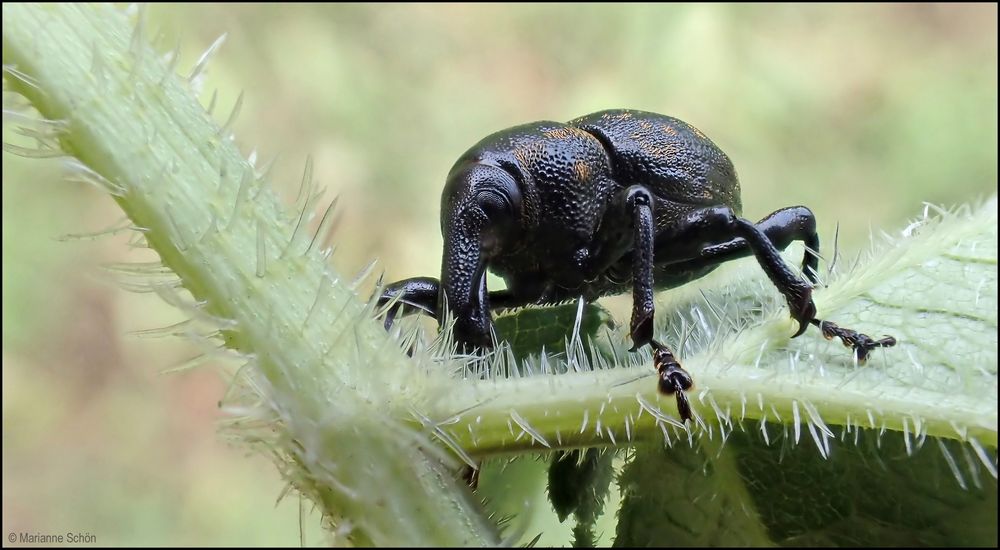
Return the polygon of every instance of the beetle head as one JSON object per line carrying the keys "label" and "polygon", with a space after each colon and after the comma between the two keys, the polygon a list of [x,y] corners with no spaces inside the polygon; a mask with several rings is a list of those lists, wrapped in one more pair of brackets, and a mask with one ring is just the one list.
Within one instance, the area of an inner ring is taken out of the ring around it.
{"label": "beetle head", "polygon": [[520,190],[514,178],[505,170],[496,166],[478,163],[463,163],[455,166],[449,175],[442,197],[441,222],[443,235],[447,238],[449,230],[454,229],[467,232],[472,229],[479,229],[480,245],[483,255],[487,258],[497,255],[502,249],[503,245],[515,236],[522,213],[522,202]]}
{"label": "beetle head", "polygon": [[492,346],[491,329],[492,325],[485,282],[486,267],[489,259],[497,255],[516,237],[522,212],[521,193],[515,180],[507,171],[492,165],[471,162],[458,164],[449,175],[442,197],[441,219],[444,248],[442,267],[440,305],[442,310],[446,306],[455,317],[455,336],[459,343],[485,348]]}

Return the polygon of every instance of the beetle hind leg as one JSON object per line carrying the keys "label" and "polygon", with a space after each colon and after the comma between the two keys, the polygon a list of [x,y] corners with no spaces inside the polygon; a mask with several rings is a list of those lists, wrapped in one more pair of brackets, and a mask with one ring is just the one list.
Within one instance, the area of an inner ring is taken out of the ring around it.
{"label": "beetle hind leg", "polygon": [[793,240],[801,240],[805,246],[805,251],[800,269],[810,283],[815,285],[817,281],[820,243],[816,227],[815,217],[811,210],[803,206],[795,206],[777,210],[760,221],[756,225],[779,250],[784,250]]}
{"label": "beetle hind leg", "polygon": [[[895,346],[896,340],[890,335],[880,340],[817,318],[811,295],[817,272],[819,240],[815,230],[815,220],[810,209],[800,206],[779,210],[756,224],[736,216],[728,207],[712,207],[690,213],[687,218],[675,226],[662,230],[658,237],[662,244],[657,247],[658,266],[671,271],[695,270],[753,254],[767,276],[784,296],[799,327],[793,338],[801,335],[811,324],[818,327],[827,339],[838,337],[845,345],[854,349],[854,356],[862,364],[874,348]],[[778,251],[786,248],[793,240],[802,240],[807,247],[802,270],[809,282],[803,281],[785,264]],[[709,235],[719,242],[692,251],[668,245],[695,241]]]}
{"label": "beetle hind leg", "polygon": [[887,335],[883,339],[876,340],[867,335],[857,332],[853,330],[840,327],[834,323],[814,318],[811,322],[820,329],[824,337],[829,340],[835,337],[839,338],[846,347],[852,347],[854,352],[854,356],[859,364],[864,365],[870,352],[879,347],[893,347],[897,342],[895,338]]}
{"label": "beetle hind leg", "polygon": [[[657,235],[657,265],[679,270],[697,270],[756,254],[754,249],[733,226],[737,217],[727,207],[712,207],[692,212],[681,222],[663,230]],[[802,241],[806,248],[801,267],[802,272],[811,284],[815,284],[817,280],[820,245],[813,213],[805,206],[795,206],[777,210],[755,224],[745,220],[757,232],[762,233],[774,248],[784,251],[794,240]],[[694,250],[685,244],[705,242],[706,236],[712,244],[699,245]]]}

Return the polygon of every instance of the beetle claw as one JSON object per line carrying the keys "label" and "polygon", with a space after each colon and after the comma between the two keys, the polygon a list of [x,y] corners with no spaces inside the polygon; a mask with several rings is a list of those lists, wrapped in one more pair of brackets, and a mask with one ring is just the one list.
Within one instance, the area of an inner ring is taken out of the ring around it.
{"label": "beetle claw", "polygon": [[652,341],[653,333],[653,316],[652,312],[646,312],[634,317],[632,322],[631,335],[634,344],[629,352],[634,352],[643,346],[647,345]]}
{"label": "beetle claw", "polygon": [[809,325],[809,321],[804,321],[800,319],[797,319],[799,326],[798,330],[791,337],[794,338],[799,336],[804,333]]}
{"label": "beetle claw", "polygon": [[811,288],[804,295],[797,300],[799,303],[794,305],[790,304],[792,311],[792,316],[799,324],[799,328],[791,338],[797,337],[804,333],[808,327],[810,323],[814,321],[817,312],[816,307],[811,297]]}

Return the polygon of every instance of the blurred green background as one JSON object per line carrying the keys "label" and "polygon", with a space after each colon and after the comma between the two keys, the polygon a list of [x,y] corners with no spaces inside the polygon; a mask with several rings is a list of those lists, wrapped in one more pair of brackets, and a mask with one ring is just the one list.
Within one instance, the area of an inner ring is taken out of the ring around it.
{"label": "blurred green background", "polygon": [[[997,5],[841,5],[835,6],[669,5],[431,5],[246,6],[150,5],[147,22],[162,52],[180,42],[184,74],[220,33],[229,39],[210,65],[203,101],[218,89],[216,119],[223,122],[241,89],[247,94],[234,133],[246,154],[256,148],[262,160],[280,154],[273,178],[286,197],[294,197],[307,154],[315,158],[315,178],[340,200],[339,248],[332,261],[341,272],[354,273],[375,256],[387,279],[438,274],[440,264],[439,193],[448,169],[461,153],[490,132],[536,119],[564,120],[605,108],[626,107],[670,114],[696,125],[730,155],[741,177],[746,216],[757,219],[780,207],[804,203],[814,209],[827,245],[839,221],[841,250],[852,254],[866,245],[871,230],[896,231],[921,210],[923,201],[952,205],[983,199],[997,190]],[[201,352],[181,339],[142,339],[126,333],[176,323],[182,317],[153,295],[126,293],[100,265],[152,259],[147,251],[130,250],[127,235],[63,243],[57,236],[111,227],[122,216],[112,201],[94,189],[61,181],[59,162],[27,160],[3,153],[3,524],[5,541],[9,532],[92,533],[101,545],[300,544],[300,507],[306,544],[325,543],[310,505],[293,496],[274,506],[284,484],[269,460],[229,445],[218,435],[224,379],[212,366],[164,376],[159,373]],[[5,119],[4,141],[19,142]]]}

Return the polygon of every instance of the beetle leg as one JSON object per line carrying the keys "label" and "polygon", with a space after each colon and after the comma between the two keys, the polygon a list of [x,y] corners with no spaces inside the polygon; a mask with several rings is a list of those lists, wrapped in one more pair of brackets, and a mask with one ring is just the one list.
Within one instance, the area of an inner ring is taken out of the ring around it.
{"label": "beetle leg", "polygon": [[663,246],[657,249],[657,266],[679,271],[695,270],[753,254],[772,282],[786,298],[793,316],[801,325],[793,337],[801,335],[810,324],[819,327],[826,338],[839,337],[846,346],[853,347],[858,362],[863,364],[872,348],[893,346],[897,342],[891,335],[877,341],[866,335],[816,318],[816,309],[811,298],[812,286],[799,278],[787,267],[778,252],[797,238],[805,241],[807,249],[803,264],[803,272],[814,283],[818,260],[819,239],[815,232],[815,218],[806,207],[791,207],[773,213],[756,225],[744,219],[736,217],[728,207],[714,207],[694,212],[678,225],[662,230],[657,237],[664,243],[682,243],[715,238],[723,242],[706,246],[695,252],[676,250]]}
{"label": "beetle leg", "polygon": [[680,365],[671,351],[665,346],[655,340],[651,339],[650,344],[653,348],[654,365],[657,369],[659,377],[658,386],[660,392],[669,395],[673,394],[676,399],[679,414],[683,422],[692,419],[690,404],[685,392],[693,386],[693,379]]}
{"label": "beetle leg", "polygon": [[378,307],[383,306],[397,296],[401,296],[396,303],[386,314],[384,326],[386,330],[390,329],[396,317],[402,310],[403,315],[420,311],[439,320],[439,314],[437,305],[440,285],[437,279],[429,277],[417,277],[399,281],[386,286],[378,301]]}
{"label": "beetle leg", "polygon": [[[634,185],[625,190],[612,205],[609,215],[615,216],[622,208],[631,215],[632,229],[633,308],[630,332],[634,346],[630,351],[635,351],[640,347],[647,344],[653,348],[654,365],[659,373],[658,387],[662,393],[675,396],[682,422],[692,418],[691,408],[685,392],[693,386],[692,377],[682,368],[671,350],[653,338],[654,303],[653,298],[654,238],[653,198],[645,187]],[[605,238],[597,244],[605,247],[591,258],[598,265],[611,260],[622,245],[628,245],[628,241],[621,238],[618,228],[620,223],[612,219],[602,225],[601,236]]]}
{"label": "beetle leg", "polygon": [[[799,329],[793,337],[802,334],[815,316],[816,310],[811,298],[812,286],[798,277],[784,262],[777,248],[762,228],[745,219],[737,217],[729,207],[719,206],[693,211],[678,223],[660,229],[656,239],[660,242],[657,252],[658,267],[678,271],[708,267],[752,253],[768,277],[787,300],[793,316],[799,323]],[[812,265],[812,258],[807,258],[804,263],[808,266]],[[818,239],[807,239],[818,246]],[[719,243],[705,246],[698,243]]]}
{"label": "beetle leg", "polygon": [[623,195],[625,210],[631,214],[632,227],[634,234],[632,246],[633,296],[633,304],[630,331],[634,346],[630,351],[636,351],[639,347],[651,343],[653,335],[654,302],[653,297],[653,274],[654,260],[653,255],[654,233],[653,202],[651,194],[645,187],[634,185],[625,190]]}
{"label": "beetle leg", "polygon": [[786,264],[781,257],[779,252],[765,234],[750,221],[736,217],[734,223],[736,232],[748,242],[764,272],[786,299],[794,318],[799,322],[799,328],[792,337],[796,337],[804,333],[810,321],[815,318],[816,308],[811,296],[813,287],[808,283],[798,278]]}
{"label": "beetle leg", "polygon": [[817,283],[820,242],[816,228],[815,216],[809,208],[802,206],[779,209],[761,220],[757,225],[777,248],[783,250],[794,240],[800,240],[804,242],[806,248],[802,262],[801,270],[812,285]]}
{"label": "beetle leg", "polygon": [[[654,365],[657,369],[659,377],[658,388],[662,393],[675,396],[682,421],[690,420],[692,415],[689,401],[685,392],[693,386],[692,377],[682,368],[671,350],[653,338],[654,303],[653,299],[654,235],[653,197],[644,186],[635,185],[626,189],[613,204],[608,214],[612,216],[620,215],[623,205],[625,212],[631,215],[632,232],[633,306],[630,331],[634,346],[630,351],[635,351],[640,347],[647,344],[653,348]],[[615,253],[621,258],[621,246],[630,244],[622,238],[619,230],[620,222],[614,219],[606,219],[599,235],[598,245],[604,247],[591,257],[592,265],[604,265],[614,260]],[[628,219],[628,215],[617,219]]]}
{"label": "beetle leg", "polygon": [[872,350],[878,347],[893,347],[897,342],[895,338],[887,335],[883,338],[879,340],[875,340],[867,335],[859,333],[853,330],[842,328],[831,322],[813,318],[812,323],[820,329],[824,337],[829,340],[837,336],[845,346],[853,348],[855,357],[858,363],[864,365],[869,354]]}
{"label": "beetle leg", "polygon": [[[430,277],[417,277],[399,281],[386,286],[378,301],[378,306],[382,307],[397,296],[401,296],[394,307],[387,312],[384,325],[386,330],[390,329],[398,314],[406,315],[414,313],[422,313],[430,316],[440,321],[438,303],[440,284],[438,279]],[[504,309],[525,306],[533,300],[520,298],[507,289],[489,292],[489,301],[493,309]]]}
{"label": "beetle leg", "polygon": [[[801,270],[810,283],[817,283],[819,243],[814,214],[807,207],[797,206],[780,209],[770,214],[755,225],[778,250],[783,250],[796,240],[804,242],[806,247]],[[682,269],[695,269],[725,262],[755,254],[744,238],[738,237],[724,242],[703,247],[690,257],[680,259],[683,263]],[[658,265],[671,265],[671,250],[656,250]]]}

